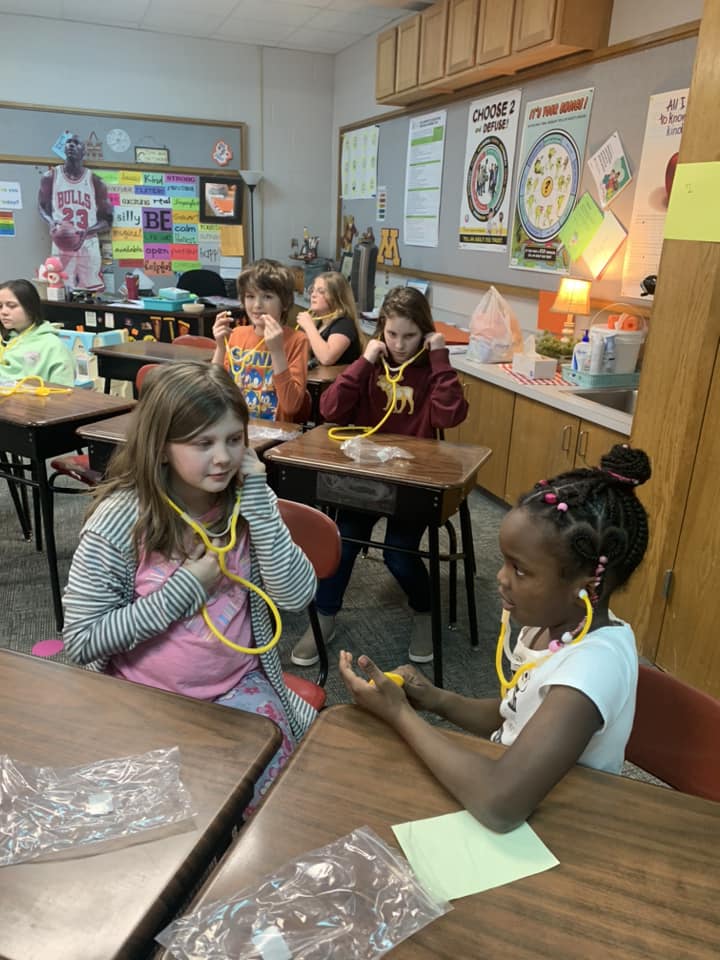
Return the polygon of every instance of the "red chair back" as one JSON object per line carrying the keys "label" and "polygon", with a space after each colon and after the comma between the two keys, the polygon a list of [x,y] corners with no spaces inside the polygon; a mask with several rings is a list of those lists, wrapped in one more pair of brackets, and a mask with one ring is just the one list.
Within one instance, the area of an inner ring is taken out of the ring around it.
{"label": "red chair back", "polygon": [[720,702],[709,695],[658,669],[640,665],[635,720],[625,754],[627,760],[657,777],[680,791],[720,802],[720,761],[718,751],[720,740]]}
{"label": "red chair back", "polygon": [[162,365],[161,364],[149,363],[150,364],[145,364],[138,369],[135,378],[135,389],[137,394],[140,395],[145,377],[150,370]]}
{"label": "red chair back", "polygon": [[209,349],[214,349],[216,346],[215,340],[209,337],[198,335],[184,334],[177,337],[172,341],[174,345],[183,345],[199,347],[205,347]]}
{"label": "red chair back", "polygon": [[340,561],[342,545],[339,530],[334,520],[316,508],[297,502],[279,499],[278,508],[294,542],[302,549],[311,561],[317,577],[321,579],[331,576],[335,573]]}

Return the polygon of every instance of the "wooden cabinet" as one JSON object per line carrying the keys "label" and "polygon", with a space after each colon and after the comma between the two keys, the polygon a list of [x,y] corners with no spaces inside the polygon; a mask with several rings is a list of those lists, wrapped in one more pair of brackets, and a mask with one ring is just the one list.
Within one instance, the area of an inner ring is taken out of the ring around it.
{"label": "wooden cabinet", "polygon": [[512,504],[540,480],[577,467],[597,466],[601,455],[617,443],[627,442],[627,438],[621,434],[521,396],[516,396],[511,439],[509,450],[505,491],[505,499]]}
{"label": "wooden cabinet", "polygon": [[584,0],[515,0],[512,51],[508,61],[514,71],[584,50],[591,50],[607,45],[612,7],[612,0],[593,0],[592,4]]}
{"label": "wooden cabinet", "polygon": [[451,75],[468,69],[474,66],[477,34],[478,12],[480,4],[479,0],[449,0],[446,52],[445,73]]}
{"label": "wooden cabinet", "polygon": [[448,16],[448,0],[442,0],[420,13],[420,47],[418,71],[418,83],[422,85],[435,82],[443,78],[445,74],[445,62]]}
{"label": "wooden cabinet", "polygon": [[397,28],[393,28],[378,35],[377,40],[376,67],[376,100],[382,100],[395,93],[396,52],[397,42]]}
{"label": "wooden cabinet", "polygon": [[[510,55],[512,44],[512,34],[514,14],[514,0],[481,0],[479,13],[476,49],[475,66],[481,66],[496,62]],[[504,70],[498,72],[508,72]]]}
{"label": "wooden cabinet", "polygon": [[421,19],[419,14],[399,23],[397,30],[395,85],[395,93],[399,94],[418,86],[418,67]]}
{"label": "wooden cabinet", "polygon": [[513,392],[493,385],[466,374],[458,374],[470,409],[467,418],[459,427],[444,432],[446,439],[490,447],[492,455],[479,471],[477,484],[499,498],[504,498],[506,471],[512,426],[515,397]]}

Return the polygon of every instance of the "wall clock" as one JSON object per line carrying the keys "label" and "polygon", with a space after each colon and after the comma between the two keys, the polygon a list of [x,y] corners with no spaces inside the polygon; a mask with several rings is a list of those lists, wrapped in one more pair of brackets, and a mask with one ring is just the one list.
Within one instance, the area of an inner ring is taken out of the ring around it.
{"label": "wall clock", "polygon": [[106,136],[106,142],[112,151],[119,153],[127,152],[131,144],[131,140],[129,134],[124,130],[120,128],[114,128],[109,131]]}

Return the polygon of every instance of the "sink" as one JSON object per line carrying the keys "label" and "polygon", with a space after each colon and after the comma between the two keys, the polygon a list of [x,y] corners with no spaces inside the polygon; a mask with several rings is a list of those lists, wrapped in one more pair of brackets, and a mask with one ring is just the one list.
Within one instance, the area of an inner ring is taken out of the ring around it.
{"label": "sink", "polygon": [[638,390],[626,388],[594,388],[582,390],[573,390],[571,395],[583,398],[632,415],[635,412]]}

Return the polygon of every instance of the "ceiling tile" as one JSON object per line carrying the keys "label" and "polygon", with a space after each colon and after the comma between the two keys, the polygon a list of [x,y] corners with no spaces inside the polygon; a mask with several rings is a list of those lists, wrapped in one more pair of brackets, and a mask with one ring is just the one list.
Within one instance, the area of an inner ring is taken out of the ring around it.
{"label": "ceiling tile", "polygon": [[313,28],[301,28],[292,32],[283,45],[298,49],[327,53],[335,53],[339,52],[362,38],[362,34],[346,32],[324,31]]}
{"label": "ceiling tile", "polygon": [[62,18],[62,0],[0,0],[0,12],[5,13],[12,13],[36,16],[43,16],[57,19]]}

